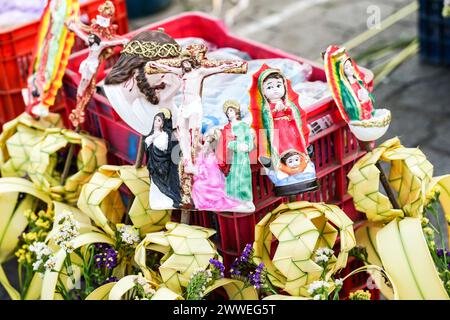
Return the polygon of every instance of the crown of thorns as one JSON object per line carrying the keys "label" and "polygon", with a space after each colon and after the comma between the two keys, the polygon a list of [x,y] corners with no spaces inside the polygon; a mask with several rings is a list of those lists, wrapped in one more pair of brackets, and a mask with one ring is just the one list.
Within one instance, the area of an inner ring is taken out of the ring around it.
{"label": "crown of thorns", "polygon": [[168,43],[160,43],[151,41],[149,42],[141,41],[137,40],[133,40],[128,43],[121,52],[123,54],[138,56],[147,58],[151,59],[160,58],[171,58],[178,57],[181,53],[181,48],[178,44]]}

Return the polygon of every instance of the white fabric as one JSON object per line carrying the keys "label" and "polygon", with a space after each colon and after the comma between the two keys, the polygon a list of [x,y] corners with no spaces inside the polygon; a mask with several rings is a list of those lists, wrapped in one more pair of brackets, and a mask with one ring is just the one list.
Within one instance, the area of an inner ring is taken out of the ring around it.
{"label": "white fabric", "polygon": [[151,183],[150,187],[149,196],[150,209],[155,210],[160,210],[173,209],[173,200],[164,194],[160,191],[156,184]]}
{"label": "white fabric", "polygon": [[123,94],[122,90],[124,90],[121,84],[116,85],[104,85],[104,90],[106,95],[112,106],[117,113],[129,126],[142,135],[147,135],[150,133],[153,123],[154,117],[162,106],[170,109],[174,117],[173,121],[176,125],[176,120],[175,116],[177,113],[173,106],[164,106],[154,105],[149,102],[143,97],[134,100],[132,104],[129,104]]}

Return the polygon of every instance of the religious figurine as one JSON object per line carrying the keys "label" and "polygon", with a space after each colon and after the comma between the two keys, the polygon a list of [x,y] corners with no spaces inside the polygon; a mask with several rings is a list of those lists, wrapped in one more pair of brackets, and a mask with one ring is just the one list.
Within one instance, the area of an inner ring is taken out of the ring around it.
{"label": "religious figurine", "polygon": [[172,74],[157,74],[149,75],[145,73],[145,66],[147,62],[154,60],[178,57],[181,53],[181,48],[174,39],[161,30],[148,30],[140,33],[133,37],[123,49],[118,60],[105,79],[104,91],[113,108],[125,122],[142,136],[147,136],[151,130],[154,117],[161,107],[169,109],[172,115],[172,124],[176,125],[177,114],[173,99],[181,85],[179,78]]}
{"label": "religious figurine", "polygon": [[54,104],[56,95],[62,83],[62,79],[70,54],[74,41],[74,37],[73,33],[68,31],[64,24],[65,20],[71,17],[77,17],[79,14],[79,9],[78,2],[74,0],[50,0],[44,10],[39,29],[35,53],[32,59],[30,75],[27,82],[27,89],[23,90],[24,101],[27,103],[26,111],[34,117],[46,116],[49,112],[49,108]]}
{"label": "religious figurine", "polygon": [[193,206],[191,198],[194,168],[196,144],[200,139],[203,114],[203,108],[201,98],[201,93],[204,79],[209,76],[219,73],[246,73],[247,69],[247,65],[245,61],[230,61],[210,60],[206,59],[207,46],[203,44],[194,44],[188,46],[179,58],[171,59],[164,59],[157,61],[149,61],[146,66],[146,72],[149,74],[175,74],[181,80],[182,86],[183,99],[178,109],[177,124],[182,159],[180,171],[181,175],[182,195],[183,208],[189,208]]}
{"label": "religious figurine", "polygon": [[117,26],[111,25],[110,20],[113,17],[115,9],[111,1],[106,1],[103,5],[99,6],[99,15],[97,15],[97,19],[93,19],[91,26],[85,26],[80,22],[70,18],[66,23],[68,28],[76,34],[88,47],[89,53],[86,59],[82,61],[79,68],[79,72],[81,76],[81,80],[77,90],[77,103],[76,107],[69,116],[74,127],[77,127],[84,122],[85,118],[84,112],[85,108],[95,91],[97,74],[99,67],[103,61],[107,59],[112,52],[112,48],[119,45],[123,45],[127,44],[129,40],[125,38],[118,37],[115,33]]}
{"label": "religious figurine", "polygon": [[202,210],[225,211],[235,211],[241,204],[241,202],[227,195],[225,177],[220,169],[215,155],[213,146],[218,140],[218,133],[216,130],[212,130],[205,135],[205,142],[198,153],[194,167],[194,174],[192,190],[192,197],[196,209]]}
{"label": "religious figurine", "polygon": [[151,177],[150,194],[150,202],[153,208],[167,209],[168,208],[180,208],[181,203],[180,184],[178,169],[178,165],[173,161],[172,152],[177,149],[178,142],[173,134],[172,117],[170,110],[163,108],[155,115],[151,132],[145,139],[145,143],[147,148],[147,167]]}
{"label": "religious figurine", "polygon": [[374,109],[374,97],[369,91],[364,75],[359,69],[355,62],[349,56],[344,48],[340,48],[336,46],[331,46],[327,48],[324,56],[325,70],[332,95],[342,117],[348,124],[350,129],[357,139],[365,142],[377,140],[387,132],[391,119],[391,114],[389,110],[385,109]]}
{"label": "religious figurine", "polygon": [[255,147],[255,134],[248,124],[241,120],[241,107],[236,101],[230,100],[225,102],[223,108],[231,126],[231,134],[233,137],[232,141],[227,142],[227,147],[232,153],[232,160],[230,164],[229,172],[226,177],[226,191],[228,196],[243,202],[243,206],[247,208],[248,212],[254,210],[252,190],[252,178],[250,158],[249,154]]}
{"label": "religious figurine", "polygon": [[193,142],[197,140],[197,136],[200,134],[203,111],[201,99],[201,92],[204,79],[211,75],[228,71],[233,69],[242,68],[241,74],[246,72],[246,62],[242,61],[213,61],[215,64],[208,63],[205,57],[207,47],[202,44],[196,44],[188,46],[182,58],[177,61],[179,65],[171,65],[168,60],[159,62],[157,61],[150,61],[147,65],[149,73],[169,72],[178,75],[182,81],[183,100],[178,111],[178,121],[177,125],[180,137],[180,145],[183,156],[185,169],[187,173],[192,173],[193,162],[192,159],[192,148]]}
{"label": "religious figurine", "polygon": [[285,196],[297,194],[314,190],[318,187],[316,178],[315,167],[308,154],[308,147],[309,129],[307,124],[305,111],[300,107],[298,95],[292,90],[290,81],[285,78],[280,70],[273,69],[264,64],[253,76],[253,81],[250,91],[250,109],[253,118],[252,127],[258,132],[259,142],[258,159],[265,168],[266,173],[275,185],[274,191],[277,196]]}

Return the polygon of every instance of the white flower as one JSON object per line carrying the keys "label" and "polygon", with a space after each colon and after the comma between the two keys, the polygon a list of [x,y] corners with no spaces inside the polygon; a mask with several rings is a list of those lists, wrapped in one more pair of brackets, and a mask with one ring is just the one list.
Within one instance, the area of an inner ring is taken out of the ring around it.
{"label": "white flower", "polygon": [[321,255],[316,256],[315,261],[316,263],[327,262],[329,259],[329,257],[325,255],[321,254]]}
{"label": "white flower", "polygon": [[33,267],[33,271],[35,271],[39,270],[39,269],[43,262],[41,261],[43,260],[39,260],[35,261],[32,265]]}
{"label": "white flower", "polygon": [[319,294],[315,295],[314,295],[313,299],[316,300],[321,300],[322,298],[323,297]]}
{"label": "white flower", "polygon": [[316,250],[316,254],[317,256],[324,255],[328,257],[331,257],[334,253],[335,252],[331,249],[326,247],[321,247],[323,248],[319,248]]}
{"label": "white flower", "polygon": [[37,242],[32,243],[29,248],[30,251],[35,253],[36,254],[36,258],[37,260],[41,260],[45,257],[49,256],[53,253],[51,249],[43,242],[39,242],[35,241]]}
{"label": "white flower", "polygon": [[135,281],[137,284],[143,287],[143,286],[147,285],[147,282],[145,278],[141,276],[138,276]]}
{"label": "white flower", "polygon": [[63,213],[55,218],[55,224],[56,222],[55,228],[57,232],[53,237],[55,241],[55,243],[68,253],[70,253],[73,251],[73,247],[72,240],[79,235],[80,224],[75,220],[72,212],[65,210]]}
{"label": "white flower", "polygon": [[134,227],[135,226],[121,224],[117,224],[117,230],[119,233],[122,241],[129,245],[133,247],[137,245],[140,242],[141,238],[140,240],[139,230]]}
{"label": "white flower", "polygon": [[308,288],[308,292],[311,294],[314,294],[317,290],[322,289],[326,289],[330,287],[330,283],[320,280],[318,280],[311,283]]}
{"label": "white flower", "polygon": [[340,279],[336,279],[335,282],[334,281],[336,287],[342,287],[343,285],[343,280],[342,278]]}
{"label": "white flower", "polygon": [[48,270],[53,270],[56,264],[56,257],[52,255],[48,259],[44,264],[45,269]]}

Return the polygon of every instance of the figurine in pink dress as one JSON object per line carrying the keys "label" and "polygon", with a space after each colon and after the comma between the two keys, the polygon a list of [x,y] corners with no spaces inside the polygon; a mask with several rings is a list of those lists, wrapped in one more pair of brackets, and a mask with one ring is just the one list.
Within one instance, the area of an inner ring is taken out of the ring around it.
{"label": "figurine in pink dress", "polygon": [[236,208],[241,205],[241,202],[228,197],[226,193],[225,177],[222,171],[220,170],[216,156],[212,149],[211,145],[215,140],[217,142],[216,135],[213,133],[206,136],[206,141],[198,155],[194,167],[194,174],[192,190],[192,198],[196,209],[203,210],[228,211]]}

